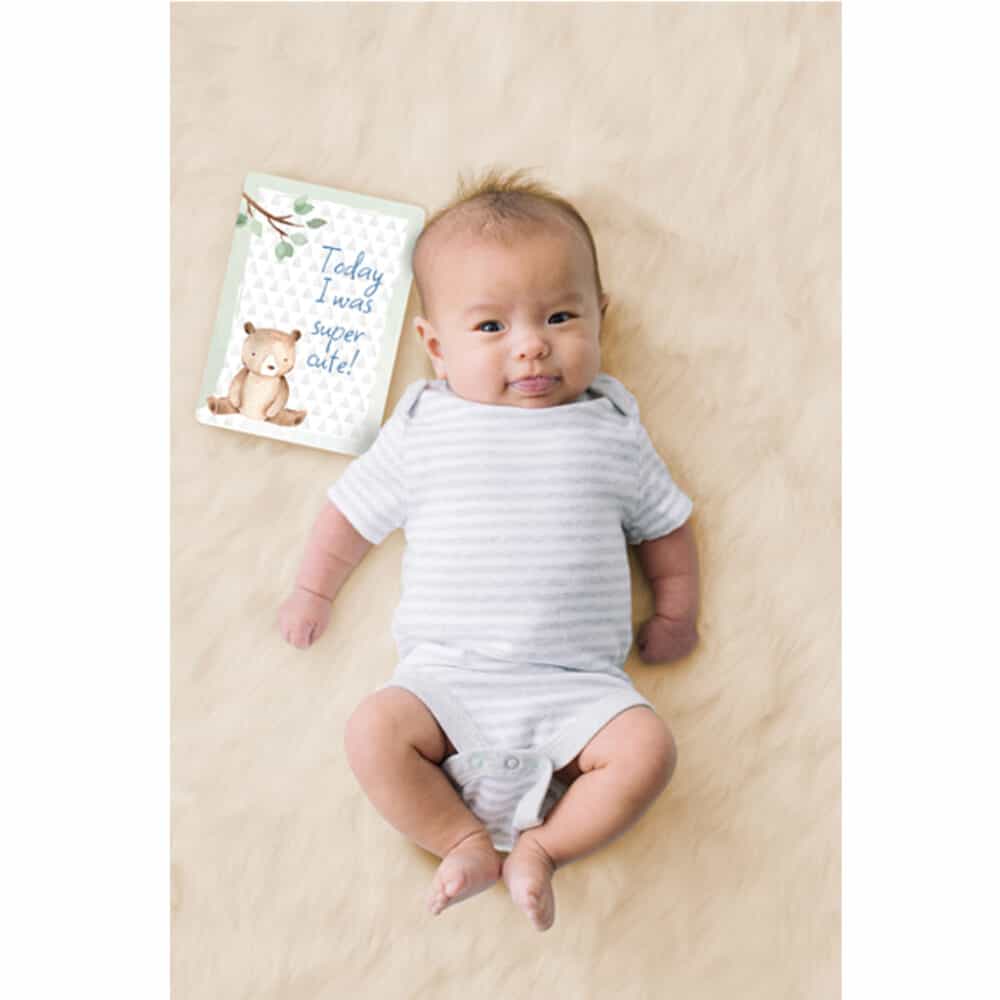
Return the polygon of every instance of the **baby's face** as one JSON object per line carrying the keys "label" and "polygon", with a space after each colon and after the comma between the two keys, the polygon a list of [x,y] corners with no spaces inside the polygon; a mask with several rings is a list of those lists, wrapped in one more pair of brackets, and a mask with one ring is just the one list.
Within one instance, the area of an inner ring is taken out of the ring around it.
{"label": "baby's face", "polygon": [[586,239],[570,223],[559,218],[523,231],[507,243],[467,233],[442,237],[428,260],[426,309],[433,311],[430,319],[418,316],[414,322],[439,378],[446,378],[451,389],[462,398],[489,404],[536,408],[557,406],[578,396],[588,387],[600,368],[599,334],[608,296],[598,297],[592,259]]}

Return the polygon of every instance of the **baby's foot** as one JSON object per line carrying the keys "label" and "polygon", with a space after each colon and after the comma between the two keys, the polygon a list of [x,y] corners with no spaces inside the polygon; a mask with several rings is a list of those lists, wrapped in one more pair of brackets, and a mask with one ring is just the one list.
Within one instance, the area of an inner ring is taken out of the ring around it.
{"label": "baby's foot", "polygon": [[511,853],[503,863],[502,877],[515,904],[525,912],[537,930],[544,931],[553,926],[555,915],[555,903],[551,882],[555,869],[553,861],[540,845],[528,834],[520,834]]}
{"label": "baby's foot", "polygon": [[502,860],[486,830],[476,832],[459,842],[442,861],[435,874],[427,901],[428,909],[436,916],[449,906],[485,890],[500,879]]}

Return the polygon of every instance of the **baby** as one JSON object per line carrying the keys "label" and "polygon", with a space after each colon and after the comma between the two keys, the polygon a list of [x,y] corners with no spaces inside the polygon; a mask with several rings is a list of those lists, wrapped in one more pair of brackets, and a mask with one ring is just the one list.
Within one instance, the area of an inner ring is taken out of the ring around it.
{"label": "baby", "polygon": [[278,613],[282,635],[301,649],[323,634],[336,593],[370,547],[403,525],[406,537],[401,600],[392,623],[400,660],[390,680],[364,699],[348,720],[344,741],[348,762],[373,805],[392,826],[441,859],[426,906],[434,914],[503,880],[514,902],[541,932],[555,921],[552,877],[557,869],[598,849],[629,829],[666,788],[677,754],[670,730],[622,669],[632,643],[630,575],[626,544],[632,544],[655,596],[655,614],[641,626],[636,642],[645,663],[667,662],[687,655],[697,643],[698,563],[689,520],[692,503],[673,482],[640,420],[636,400],[619,381],[599,370],[601,325],[607,306],[590,229],[572,205],[523,175],[492,172],[430,219],[414,248],[413,269],[423,311],[414,324],[438,378],[410,383],[373,445],[332,485],[309,539],[294,591]]}

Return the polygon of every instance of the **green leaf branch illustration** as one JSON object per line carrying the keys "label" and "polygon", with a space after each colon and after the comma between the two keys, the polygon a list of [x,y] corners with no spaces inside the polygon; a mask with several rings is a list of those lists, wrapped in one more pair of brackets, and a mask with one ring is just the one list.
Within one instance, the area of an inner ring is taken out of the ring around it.
{"label": "green leaf branch illustration", "polygon": [[[317,217],[300,222],[292,221],[292,214],[278,215],[268,211],[245,192],[241,192],[246,205],[246,211],[238,214],[236,222],[237,227],[247,226],[255,236],[263,236],[263,226],[262,219],[255,216],[255,210],[281,238],[275,248],[275,254],[278,260],[282,260],[293,255],[295,246],[305,245],[308,241],[306,235],[299,233],[288,233],[291,228],[304,228],[317,229],[326,224],[327,220]],[[300,216],[306,216],[315,209],[303,195],[294,200],[293,213]]]}

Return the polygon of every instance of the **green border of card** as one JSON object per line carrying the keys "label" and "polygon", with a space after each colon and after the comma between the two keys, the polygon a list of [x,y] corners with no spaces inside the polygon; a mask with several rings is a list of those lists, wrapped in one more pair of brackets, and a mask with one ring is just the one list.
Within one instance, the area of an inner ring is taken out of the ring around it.
{"label": "green border of card", "polygon": [[400,218],[407,222],[407,236],[402,256],[400,278],[396,283],[386,314],[384,345],[377,360],[376,377],[370,393],[370,404],[364,419],[347,439],[316,433],[305,426],[281,427],[262,421],[252,429],[226,425],[206,408],[205,399],[213,393],[223,365],[241,278],[244,271],[251,235],[247,226],[234,226],[234,233],[195,414],[197,420],[203,424],[340,453],[358,455],[367,450],[375,439],[381,426],[412,280],[412,253],[416,239],[423,227],[427,212],[422,207],[272,175],[252,172],[247,174],[239,199],[241,208],[243,191],[254,198],[263,186],[289,195],[320,199]]}

